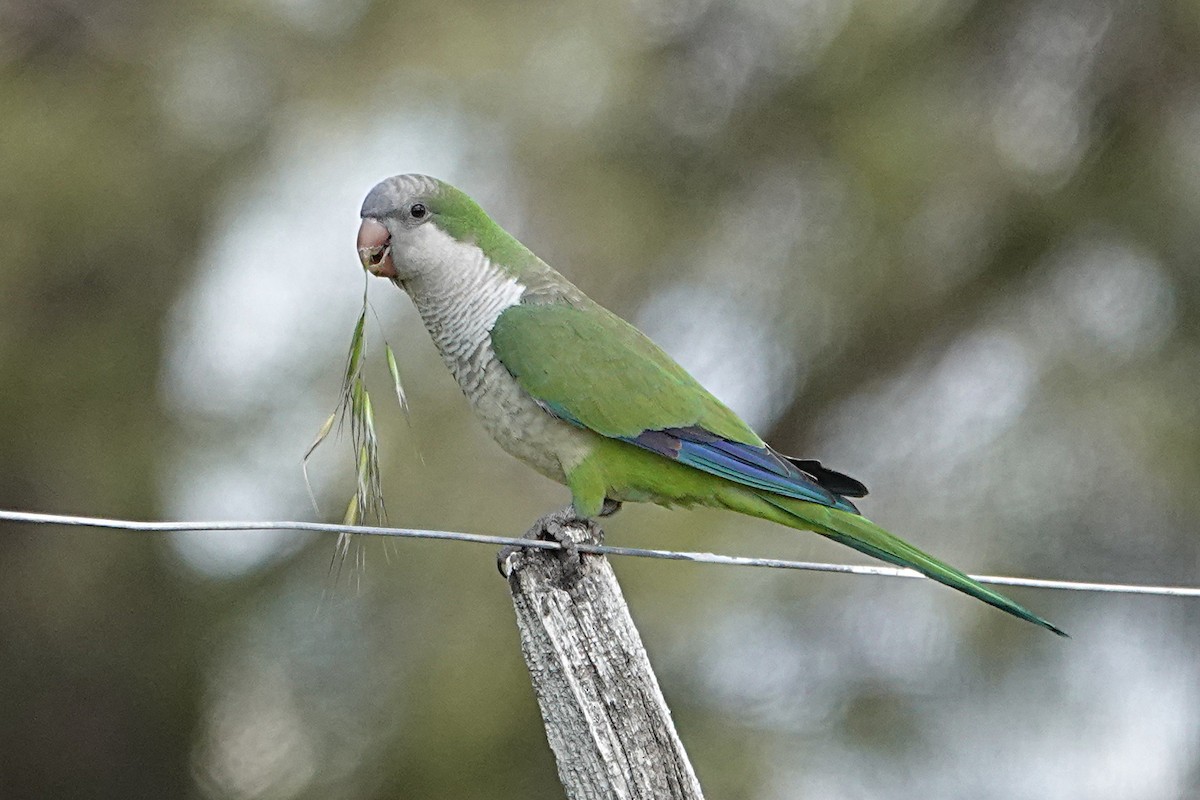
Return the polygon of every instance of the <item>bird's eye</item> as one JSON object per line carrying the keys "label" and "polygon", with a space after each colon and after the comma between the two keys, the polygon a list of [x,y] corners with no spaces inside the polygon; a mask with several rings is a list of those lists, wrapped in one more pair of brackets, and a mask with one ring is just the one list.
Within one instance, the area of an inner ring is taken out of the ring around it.
{"label": "bird's eye", "polygon": [[414,219],[422,219],[427,216],[428,211],[425,205],[421,203],[415,203],[411,206],[410,213]]}

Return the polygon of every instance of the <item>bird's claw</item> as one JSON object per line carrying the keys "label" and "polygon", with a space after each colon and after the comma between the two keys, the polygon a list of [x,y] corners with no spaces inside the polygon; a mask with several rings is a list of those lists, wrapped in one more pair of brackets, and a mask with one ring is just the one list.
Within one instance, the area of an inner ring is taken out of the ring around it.
{"label": "bird's claw", "polygon": [[[522,538],[555,541],[561,546],[558,555],[563,565],[563,577],[568,580],[577,577],[583,564],[578,545],[583,542],[598,543],[603,542],[603,531],[594,520],[579,518],[571,505],[538,519]],[[518,545],[509,545],[497,552],[497,567],[502,576],[508,578],[516,567],[514,557],[529,549]],[[609,513],[616,512],[614,507]]]}
{"label": "bird's claw", "polygon": [[603,502],[599,516],[604,517],[608,517],[613,515],[622,509],[622,502],[611,498],[606,497]]}

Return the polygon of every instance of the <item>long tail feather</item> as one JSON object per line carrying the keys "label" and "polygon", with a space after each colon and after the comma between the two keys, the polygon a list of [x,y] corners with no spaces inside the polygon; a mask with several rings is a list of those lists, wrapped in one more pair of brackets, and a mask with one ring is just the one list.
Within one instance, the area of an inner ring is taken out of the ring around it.
{"label": "long tail feather", "polygon": [[1064,637],[1069,636],[1064,631],[1001,594],[979,583],[960,571],[930,556],[861,516],[822,506],[766,493],[756,493],[758,497],[795,520],[795,527],[812,530],[873,557],[898,566],[915,570],[936,581],[967,594],[1019,618],[1033,623]]}

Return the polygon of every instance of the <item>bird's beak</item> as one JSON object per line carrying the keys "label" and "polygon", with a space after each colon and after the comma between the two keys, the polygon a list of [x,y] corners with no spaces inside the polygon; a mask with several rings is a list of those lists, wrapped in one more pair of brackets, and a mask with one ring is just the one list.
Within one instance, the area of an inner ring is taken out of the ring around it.
{"label": "bird's beak", "polygon": [[388,278],[394,278],[398,276],[391,256],[391,237],[385,226],[376,220],[368,218],[362,220],[357,239],[357,250],[364,269],[376,276]]}

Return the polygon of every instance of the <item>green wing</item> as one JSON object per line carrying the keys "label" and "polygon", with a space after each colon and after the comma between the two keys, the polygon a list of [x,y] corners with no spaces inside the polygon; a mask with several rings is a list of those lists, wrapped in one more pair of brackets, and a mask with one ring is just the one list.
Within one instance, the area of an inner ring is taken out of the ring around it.
{"label": "green wing", "polygon": [[496,355],[525,391],[560,418],[610,438],[618,439],[688,466],[752,488],[853,512],[855,507],[844,495],[861,496],[867,491],[858,482],[811,461],[789,460],[769,448],[749,427],[636,328],[600,307],[559,304],[522,304],[502,312],[491,334]]}
{"label": "green wing", "polygon": [[632,439],[645,432],[696,426],[731,442],[763,447],[763,441],[742,421],[638,329],[598,305],[583,308],[562,304],[530,304],[513,306],[501,314],[490,335],[497,357],[528,393],[556,414],[610,438]]}

